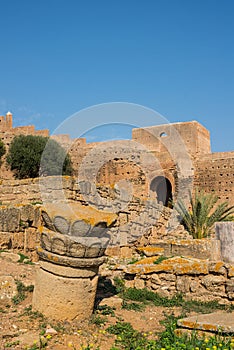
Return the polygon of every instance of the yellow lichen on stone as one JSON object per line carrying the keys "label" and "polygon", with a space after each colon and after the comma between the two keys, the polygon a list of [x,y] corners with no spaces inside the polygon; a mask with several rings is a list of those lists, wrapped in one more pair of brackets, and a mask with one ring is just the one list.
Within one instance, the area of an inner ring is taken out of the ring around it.
{"label": "yellow lichen on stone", "polygon": [[170,258],[158,263],[154,263],[156,259],[154,257],[150,257],[139,261],[131,265],[126,268],[126,272],[134,274],[142,273],[147,274],[162,271],[169,272],[177,274],[208,274],[208,263],[206,260],[192,259],[177,257]]}
{"label": "yellow lichen on stone", "polygon": [[98,210],[90,206],[85,206],[78,202],[69,203],[51,203],[45,204],[47,205],[41,208],[49,215],[49,217],[53,219],[56,216],[61,216],[69,222],[73,222],[78,220],[82,220],[91,225],[94,226],[101,222],[105,222],[109,227],[117,218],[116,214]]}
{"label": "yellow lichen on stone", "polygon": [[233,264],[230,268],[229,266],[228,273],[228,277],[234,277],[234,266]]}
{"label": "yellow lichen on stone", "polygon": [[159,255],[160,253],[164,253],[164,248],[159,247],[155,247],[149,246],[147,247],[141,247],[137,248],[138,251],[142,251],[144,254],[144,252],[153,253],[151,254],[155,253],[155,255]]}

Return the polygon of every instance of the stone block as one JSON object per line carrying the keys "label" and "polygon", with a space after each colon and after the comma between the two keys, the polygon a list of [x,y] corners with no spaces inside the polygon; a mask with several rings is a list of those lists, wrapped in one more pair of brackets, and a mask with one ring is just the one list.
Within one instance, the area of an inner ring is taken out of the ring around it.
{"label": "stone block", "polygon": [[218,312],[214,313],[191,316],[177,321],[178,326],[190,329],[208,331],[215,332],[230,333],[234,333],[234,313],[221,312]]}
{"label": "stone block", "polygon": [[221,260],[226,261],[224,262],[234,263],[234,222],[218,222],[220,223],[216,223],[215,228],[216,234],[216,238],[220,240],[221,246]]}
{"label": "stone block", "polygon": [[203,277],[201,282],[210,292],[224,294],[225,292],[225,284],[226,280],[224,276],[223,276],[208,275]]}
{"label": "stone block", "polygon": [[135,279],[134,282],[134,287],[137,289],[144,289],[145,288],[145,284],[144,280],[140,279]]}
{"label": "stone block", "polygon": [[190,278],[186,276],[178,276],[176,282],[176,288],[178,292],[184,293],[184,294],[189,292],[190,290]]}
{"label": "stone block", "polygon": [[220,260],[220,241],[218,240],[204,239],[195,239],[191,240],[184,240],[173,242],[172,241],[171,248],[171,254],[172,256],[176,256],[193,257],[199,259],[208,259],[214,261]]}

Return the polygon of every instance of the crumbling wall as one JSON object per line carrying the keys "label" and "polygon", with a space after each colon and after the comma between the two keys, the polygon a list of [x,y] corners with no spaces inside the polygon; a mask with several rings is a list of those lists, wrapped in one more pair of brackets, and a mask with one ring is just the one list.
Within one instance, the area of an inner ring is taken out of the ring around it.
{"label": "crumbling wall", "polygon": [[217,301],[222,304],[233,304],[234,298],[234,265],[229,264],[221,261],[210,261],[208,260],[175,256],[161,261],[158,260],[158,256],[154,256],[149,258],[144,258],[133,264],[124,264],[118,263],[113,259],[109,261],[107,265],[102,266],[102,273],[108,278],[121,277],[125,280],[125,286],[133,288],[141,289],[146,288],[158,293],[161,297],[173,297],[181,293],[186,300],[211,301]]}
{"label": "crumbling wall", "polygon": [[34,205],[26,204],[27,205],[9,206],[0,206],[0,249],[4,249],[11,250],[23,253],[33,259],[34,261],[37,260],[36,247],[39,243],[39,229],[41,222],[40,209],[38,205]]}

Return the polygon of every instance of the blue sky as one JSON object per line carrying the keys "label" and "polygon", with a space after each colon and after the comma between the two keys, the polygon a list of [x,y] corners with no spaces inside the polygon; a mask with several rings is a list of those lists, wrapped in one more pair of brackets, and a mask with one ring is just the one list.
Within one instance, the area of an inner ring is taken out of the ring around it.
{"label": "blue sky", "polygon": [[[234,103],[234,0],[120,0],[116,1],[43,0],[38,1],[24,0],[0,0],[1,18],[0,45],[1,49],[0,62],[0,114],[5,114],[8,110],[12,111],[16,125],[35,124],[36,128],[49,128],[52,133],[62,121],[82,109],[97,104],[119,101],[139,104],[154,109],[171,122],[197,120],[211,131],[213,151],[224,151],[233,150]],[[135,124],[145,123],[136,119]],[[107,137],[105,128],[103,138]]]}

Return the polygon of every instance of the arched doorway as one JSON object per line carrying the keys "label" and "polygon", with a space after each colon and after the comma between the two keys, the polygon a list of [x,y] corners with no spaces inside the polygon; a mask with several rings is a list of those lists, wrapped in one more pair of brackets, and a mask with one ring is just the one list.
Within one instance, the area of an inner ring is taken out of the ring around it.
{"label": "arched doorway", "polygon": [[172,206],[172,187],[171,183],[168,179],[163,176],[158,176],[151,181],[150,188],[151,191],[156,193],[156,195],[158,202],[162,202],[164,206]]}

